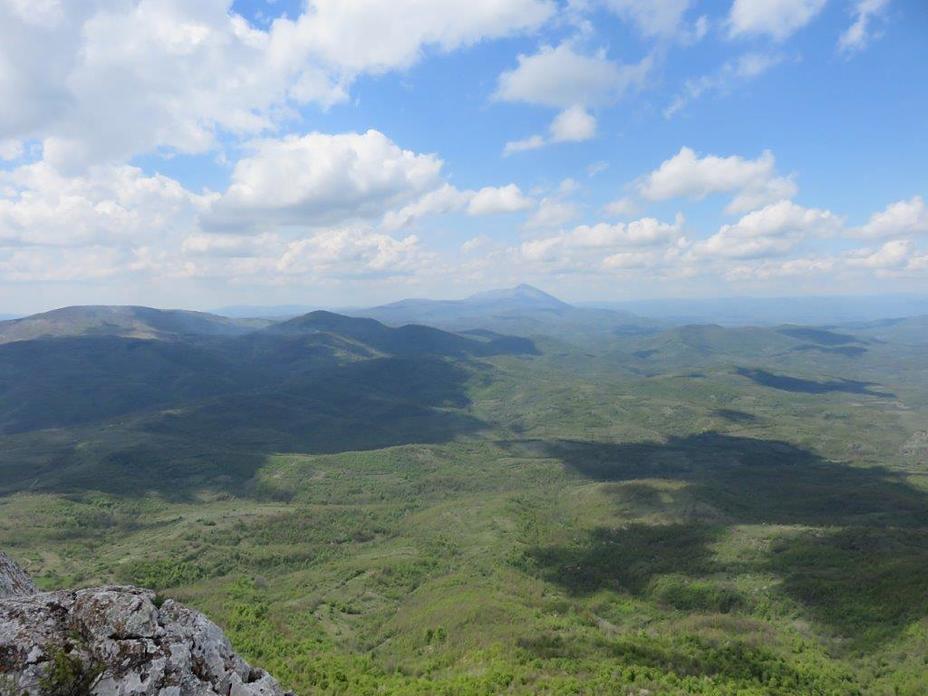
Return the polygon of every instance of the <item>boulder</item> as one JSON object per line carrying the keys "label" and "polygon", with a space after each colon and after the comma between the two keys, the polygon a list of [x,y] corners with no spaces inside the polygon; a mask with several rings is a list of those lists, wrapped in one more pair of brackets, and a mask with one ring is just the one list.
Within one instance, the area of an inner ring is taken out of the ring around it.
{"label": "boulder", "polygon": [[86,693],[95,696],[285,696],[275,679],[259,668],[253,668],[237,655],[221,630],[204,615],[171,600],[157,601],[153,591],[130,586],[113,586],[52,592],[37,592],[26,574],[4,554],[0,554],[0,681],[1,696],[17,696],[50,693]]}

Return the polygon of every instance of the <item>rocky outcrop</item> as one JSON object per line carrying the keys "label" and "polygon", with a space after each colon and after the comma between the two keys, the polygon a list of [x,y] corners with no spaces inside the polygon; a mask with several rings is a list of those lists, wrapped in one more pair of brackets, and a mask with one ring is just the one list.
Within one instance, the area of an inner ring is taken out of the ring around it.
{"label": "rocky outcrop", "polygon": [[0,551],[0,600],[10,597],[16,596],[33,594],[37,591],[30,577],[8,556],[4,553]]}
{"label": "rocky outcrop", "polygon": [[251,667],[235,653],[221,630],[200,613],[171,600],[159,602],[152,591],[125,585],[56,592],[37,593],[26,575],[6,555],[0,558],[0,586],[5,593],[0,601],[0,695],[15,696],[51,693],[73,693],[97,696],[285,696],[275,679],[262,670]]}

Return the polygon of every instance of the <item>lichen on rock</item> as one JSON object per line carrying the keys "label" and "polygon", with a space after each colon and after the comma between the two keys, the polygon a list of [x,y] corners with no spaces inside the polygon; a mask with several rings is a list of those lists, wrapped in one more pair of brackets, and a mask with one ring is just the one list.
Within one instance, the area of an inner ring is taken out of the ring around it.
{"label": "lichen on rock", "polygon": [[28,576],[7,555],[0,553],[0,692],[5,696],[57,693],[88,693],[92,696],[285,696],[275,679],[262,670],[250,666],[234,652],[223,632],[202,614],[173,601],[156,602],[154,591],[128,586],[113,586],[53,592],[37,592]]}
{"label": "lichen on rock", "polygon": [[16,596],[34,594],[37,590],[28,574],[24,571],[6,554],[0,551],[0,599]]}

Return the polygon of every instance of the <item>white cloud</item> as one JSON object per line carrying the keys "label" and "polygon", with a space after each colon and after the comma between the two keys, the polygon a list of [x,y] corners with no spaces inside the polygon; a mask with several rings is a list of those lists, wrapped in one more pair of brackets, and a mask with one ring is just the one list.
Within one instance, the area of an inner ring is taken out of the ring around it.
{"label": "white cloud", "polygon": [[882,17],[889,5],[889,0],[857,0],[853,9],[854,22],[840,37],[838,43],[838,50],[847,55],[861,51],[868,45],[875,35],[872,25],[874,20]]}
{"label": "white cloud", "polygon": [[488,246],[493,241],[486,235],[478,235],[468,240],[461,245],[461,251],[465,254],[471,254]]}
{"label": "white cloud", "polygon": [[366,226],[327,229],[294,239],[286,239],[277,235],[265,235],[249,237],[222,235],[195,235],[185,241],[180,256],[171,250],[137,254],[139,270],[170,277],[222,279],[226,281],[278,285],[339,279],[384,278],[427,273],[435,264],[435,256],[423,248],[415,234],[397,238]]}
{"label": "white cloud", "polygon": [[596,119],[582,106],[576,105],[563,111],[555,118],[550,127],[552,142],[575,142],[589,140],[595,136],[597,127]]}
{"label": "white cloud", "polygon": [[842,219],[827,210],[805,208],[790,201],[784,200],[747,214],[734,224],[723,225],[717,233],[695,247],[696,253],[706,256],[718,256],[734,258],[752,258],[781,256],[789,252],[799,243],[810,237],[829,237],[842,228]]}
{"label": "white cloud", "polygon": [[886,209],[872,215],[867,223],[856,232],[861,235],[867,237],[880,237],[901,236],[928,233],[928,208],[920,195],[913,198],[892,203]]}
{"label": "white cloud", "polygon": [[317,103],[324,107],[346,99],[351,82],[360,74],[407,68],[429,47],[446,52],[480,41],[535,29],[552,15],[556,6],[549,0],[430,0],[371,0],[360,4],[337,0],[310,0],[298,19],[277,18],[267,31],[256,28],[231,11],[231,0],[141,0],[134,2],[99,0],[30,3],[5,1],[0,8],[0,140],[43,140],[46,158],[57,166],[77,169],[96,162],[123,161],[135,154],[162,149],[196,154],[216,147],[217,133],[254,134],[273,129],[290,104]]}
{"label": "white cloud", "polygon": [[534,135],[523,139],[514,141],[510,141],[505,144],[503,152],[504,156],[537,149],[544,147],[547,143],[544,137],[540,135]]}
{"label": "white cloud", "polygon": [[857,250],[849,254],[847,263],[851,266],[882,270],[903,268],[914,252],[914,244],[909,240],[891,240],[882,245],[879,249],[874,250],[870,249]]}
{"label": "white cloud", "polygon": [[577,246],[602,247],[629,247],[649,246],[676,241],[680,236],[684,221],[683,215],[678,215],[674,223],[666,223],[653,218],[644,218],[628,223],[609,224],[601,223],[591,226],[579,226],[570,233],[569,239],[571,243]]}
{"label": "white cloud", "polygon": [[587,111],[583,106],[575,105],[564,110],[555,117],[549,127],[550,138],[546,138],[537,134],[521,140],[508,142],[504,145],[503,156],[507,157],[516,153],[538,149],[552,143],[581,142],[592,139],[596,135],[597,123],[596,118]]}
{"label": "white cloud", "polygon": [[394,230],[406,227],[424,217],[462,211],[472,216],[476,216],[518,212],[530,208],[533,201],[524,195],[519,187],[514,184],[498,187],[485,187],[477,191],[469,190],[459,190],[449,184],[445,184],[439,188],[429,192],[411,203],[396,210],[390,210],[383,216],[382,227],[386,230]]}
{"label": "white cloud", "polygon": [[715,92],[726,93],[739,85],[756,78],[782,62],[783,55],[752,52],[744,54],[735,60],[724,63],[720,69],[711,74],[686,80],[683,89],[664,111],[665,118],[671,118],[691,102],[708,93]]}
{"label": "white cloud", "polygon": [[20,141],[12,139],[5,140],[0,140],[0,160],[10,161],[20,158],[24,153],[24,149],[23,145]]}
{"label": "white cloud", "polygon": [[433,261],[433,256],[422,248],[417,237],[413,234],[400,239],[384,234],[354,228],[322,231],[310,237],[291,242],[275,265],[276,271],[289,275],[308,275],[352,277],[402,275],[412,273],[422,269]]}
{"label": "white cloud", "polygon": [[726,266],[722,271],[721,275],[729,281],[742,282],[762,282],[786,278],[801,278],[814,281],[820,278],[828,278],[838,266],[837,260],[829,257],[801,257],[787,260],[766,260],[759,262],[742,263]]}
{"label": "white cloud", "polygon": [[392,231],[409,226],[419,219],[429,216],[445,214],[461,210],[466,207],[474,192],[461,191],[449,184],[444,184],[440,187],[426,193],[416,200],[398,209],[387,211],[384,215],[381,225],[384,229]]}
{"label": "white cloud", "polygon": [[[229,2],[211,0],[195,3],[155,2],[120,3],[107,0],[61,3],[62,16],[55,22],[32,24],[0,14],[0,63],[8,66],[0,83],[0,103],[15,105],[0,114],[0,137],[42,139],[46,158],[58,167],[76,168],[100,161],[122,161],[136,153],[151,151],[161,147],[182,152],[202,152],[214,146],[217,129],[250,134],[272,126],[269,108],[285,99],[289,82],[302,72],[298,67],[276,63],[270,51],[271,35],[248,26],[242,18],[227,13]],[[340,97],[338,84],[325,84],[326,93],[312,96],[326,104]]]}
{"label": "white cloud", "polygon": [[568,41],[556,47],[544,46],[536,55],[518,55],[518,68],[501,73],[494,97],[501,101],[526,103],[562,109],[567,109],[580,105],[586,107],[613,102],[632,87],[640,86],[648,76],[652,66],[652,60],[649,56],[636,65],[621,65],[609,60],[603,51],[590,55],[579,54]]}
{"label": "white cloud", "polygon": [[219,257],[226,258],[252,257],[261,255],[266,249],[279,241],[278,236],[269,234],[253,236],[196,233],[183,240],[181,247],[182,253],[187,256]]}
{"label": "white cloud", "polygon": [[519,248],[519,254],[527,262],[541,264],[551,270],[574,271],[606,269],[611,270],[637,268],[662,264],[679,253],[687,243],[681,232],[684,222],[682,215],[678,215],[674,223],[666,223],[653,218],[645,218],[628,223],[585,225],[553,235],[526,241]]}
{"label": "white cloud", "polygon": [[160,175],[146,176],[140,169],[127,165],[94,167],[83,176],[65,177],[47,163],[41,162],[0,173],[0,246],[65,246],[70,247],[96,245],[130,246],[175,234],[185,233],[195,227],[197,215],[207,209],[215,196],[193,194],[172,179]]}
{"label": "white cloud", "polygon": [[527,229],[539,229],[559,227],[576,218],[579,212],[576,205],[568,201],[563,200],[557,197],[546,197],[541,200],[537,209],[523,226]]}
{"label": "white cloud", "polygon": [[[605,6],[625,20],[633,23],[640,33],[648,37],[670,37],[681,33],[683,17],[690,5],[690,0],[604,0]],[[693,31],[699,39],[705,32],[705,18],[701,17]]]}
{"label": "white cloud", "polygon": [[253,144],[253,152],[236,163],[229,188],[204,220],[208,228],[251,231],[263,226],[280,225],[322,226],[381,216],[388,210],[405,204],[440,185],[442,162],[436,155],[419,154],[402,149],[380,132],[372,130],[365,132],[333,135],[319,133],[258,141]]}
{"label": "white cloud", "polygon": [[106,247],[89,247],[80,249],[42,248],[31,248],[15,249],[5,254],[0,253],[0,277],[4,282],[15,283],[51,283],[98,280],[107,279],[127,270],[132,257],[124,251]]}
{"label": "white cloud", "polygon": [[734,0],[728,19],[730,35],[735,36],[754,34],[765,34],[778,41],[784,40],[803,27],[818,15],[824,7],[827,0]]}
{"label": "white cloud", "polygon": [[[43,160],[0,173],[0,279],[9,282],[75,282],[119,277],[207,278],[266,283],[304,278],[379,277],[433,273],[436,259],[414,235],[392,236],[390,230],[419,216],[454,211],[478,216],[527,210],[533,203],[515,184],[462,191],[442,181],[440,158],[403,151],[378,131],[361,134],[324,135],[319,133],[255,142],[252,153],[237,164],[227,193],[192,193],[175,180],[161,175],[145,175],[139,168],[126,165],[96,165],[79,175],[65,175]],[[383,216],[380,230],[355,219]]]}
{"label": "white cloud", "polygon": [[646,200],[657,201],[680,197],[700,199],[715,193],[736,193],[735,197],[726,208],[727,212],[734,213],[745,212],[775,201],[792,197],[798,190],[791,178],[777,176],[775,170],[775,160],[772,152],[766,151],[754,161],[737,156],[721,157],[710,155],[700,157],[691,148],[683,147],[675,156],[663,162],[659,168],[646,175],[638,184],[638,191]]}
{"label": "white cloud", "polygon": [[588,176],[592,178],[606,171],[609,167],[609,163],[605,161],[597,161],[587,166],[586,171]]}
{"label": "white cloud", "polygon": [[308,11],[295,22],[291,44],[304,43],[325,63],[347,73],[378,72],[408,67],[417,61],[426,47],[432,46],[447,52],[487,39],[497,38],[537,28],[554,15],[557,6],[550,0],[406,0],[369,0],[363,3],[340,0],[310,0]]}
{"label": "white cloud", "polygon": [[468,215],[485,215],[517,212],[529,208],[532,204],[531,199],[527,198],[514,183],[503,187],[485,187],[473,193],[467,207]]}
{"label": "white cloud", "polygon": [[603,209],[604,214],[613,217],[622,217],[637,214],[638,206],[632,198],[626,196],[607,203]]}

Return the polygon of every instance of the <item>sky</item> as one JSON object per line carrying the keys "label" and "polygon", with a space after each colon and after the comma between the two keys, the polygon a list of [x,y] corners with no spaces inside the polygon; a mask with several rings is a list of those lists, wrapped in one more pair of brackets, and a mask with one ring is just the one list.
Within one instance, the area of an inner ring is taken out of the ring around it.
{"label": "sky", "polygon": [[0,313],[23,313],[76,304],[136,304],[203,309],[233,304],[370,305],[410,297],[461,297],[480,290],[530,282],[568,300],[928,293],[928,3],[918,0],[197,0],[0,0]]}

